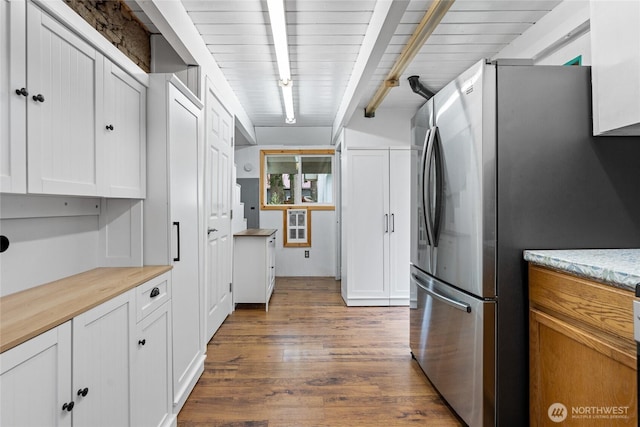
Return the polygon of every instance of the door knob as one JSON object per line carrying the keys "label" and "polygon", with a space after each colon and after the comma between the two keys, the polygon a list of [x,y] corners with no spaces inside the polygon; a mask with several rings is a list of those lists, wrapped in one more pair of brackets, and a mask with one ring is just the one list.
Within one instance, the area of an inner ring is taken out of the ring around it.
{"label": "door knob", "polygon": [[207,235],[212,234],[210,233],[218,231],[217,229],[213,228],[209,228],[207,231]]}

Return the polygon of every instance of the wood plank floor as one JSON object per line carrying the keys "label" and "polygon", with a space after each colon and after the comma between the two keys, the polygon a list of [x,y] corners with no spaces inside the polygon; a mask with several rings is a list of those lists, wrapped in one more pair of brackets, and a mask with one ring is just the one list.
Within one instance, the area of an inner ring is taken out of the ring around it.
{"label": "wood plank floor", "polygon": [[267,314],[263,305],[241,305],[226,320],[209,344],[205,371],[178,417],[178,426],[267,426],[271,427],[400,426],[406,425],[463,426],[438,395],[411,356],[408,341],[409,308],[405,307],[346,307],[340,296],[340,283],[330,278],[278,278]]}

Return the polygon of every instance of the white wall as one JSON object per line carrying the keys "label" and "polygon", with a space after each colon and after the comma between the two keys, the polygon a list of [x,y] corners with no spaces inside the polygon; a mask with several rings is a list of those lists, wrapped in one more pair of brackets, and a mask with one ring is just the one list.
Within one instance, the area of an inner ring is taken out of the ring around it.
{"label": "white wall", "polygon": [[367,118],[360,114],[355,114],[346,127],[345,132],[344,144],[346,148],[361,147],[386,147],[409,146],[411,143],[411,119],[415,114],[415,110],[410,108],[404,109],[379,108],[376,112],[375,118]]}
{"label": "white wall", "polygon": [[0,219],[0,232],[9,238],[10,242],[8,250],[0,255],[0,296],[6,295],[95,268],[98,264],[99,216],[78,216],[66,217]]}
{"label": "white wall", "polygon": [[[283,222],[283,211],[260,211],[260,228],[266,228],[277,229],[276,242],[276,276],[335,276],[335,252],[336,248],[335,231],[335,211],[311,211],[311,247],[283,247],[284,238],[282,234]],[[305,249],[309,251],[310,257],[304,258]]]}
{"label": "white wall", "polygon": [[331,127],[306,127],[284,126],[282,127],[256,127],[255,129],[257,144],[262,145],[305,146],[327,146],[331,145]]}

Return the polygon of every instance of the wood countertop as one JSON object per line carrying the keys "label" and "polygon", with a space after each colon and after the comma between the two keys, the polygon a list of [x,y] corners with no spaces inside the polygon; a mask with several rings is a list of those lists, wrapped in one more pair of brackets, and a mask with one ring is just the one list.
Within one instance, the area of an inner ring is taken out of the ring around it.
{"label": "wood countertop", "polygon": [[234,234],[234,236],[247,236],[262,237],[266,237],[270,236],[276,232],[278,230],[274,229],[247,229],[245,230],[244,230]]}
{"label": "wood countertop", "polygon": [[172,266],[146,266],[136,267],[97,268],[0,298],[0,354],[42,333],[47,331],[100,304],[170,270]]}

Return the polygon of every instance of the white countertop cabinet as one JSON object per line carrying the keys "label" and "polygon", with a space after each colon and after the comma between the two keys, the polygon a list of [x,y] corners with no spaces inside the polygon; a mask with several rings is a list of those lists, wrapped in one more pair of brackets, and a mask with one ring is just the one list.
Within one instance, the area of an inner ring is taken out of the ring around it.
{"label": "white countertop cabinet", "polygon": [[172,414],[172,361],[171,294],[171,273],[166,273],[136,288],[137,321],[135,335],[133,340],[134,346],[132,358],[132,426],[153,426],[158,427],[171,425],[174,418]]}
{"label": "white countertop cabinet", "polygon": [[71,354],[71,320],[1,354],[0,355],[0,426],[44,426],[67,427],[71,426],[72,417],[71,412],[62,409],[62,405],[68,404],[74,400],[72,395]]}
{"label": "white countertop cabinet", "polygon": [[249,229],[234,235],[234,252],[233,287],[234,303],[264,303],[266,312],[268,310],[268,304],[275,286],[275,260],[276,230]]}
{"label": "white countertop cabinet", "polygon": [[171,273],[167,272],[75,316],[70,320],[36,336],[0,354],[0,425],[7,426],[169,426],[175,423],[171,402],[171,332],[170,325]]}

